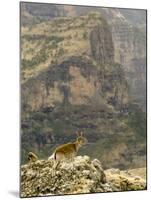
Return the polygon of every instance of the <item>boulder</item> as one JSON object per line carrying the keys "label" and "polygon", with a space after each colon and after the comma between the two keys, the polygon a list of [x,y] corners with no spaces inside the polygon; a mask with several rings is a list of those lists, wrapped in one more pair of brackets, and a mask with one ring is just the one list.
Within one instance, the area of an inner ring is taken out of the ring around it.
{"label": "boulder", "polygon": [[27,164],[21,166],[21,197],[29,197],[40,196],[53,195],[76,194],[104,192],[120,191],[127,190],[138,190],[146,188],[146,183],[144,178],[137,176],[135,170],[135,174],[117,169],[103,170],[102,165],[100,161],[96,159],[92,160],[87,156],[76,156],[72,162],[63,161],[59,163],[56,168],[53,159],[45,160],[38,160],[34,162],[30,162]]}

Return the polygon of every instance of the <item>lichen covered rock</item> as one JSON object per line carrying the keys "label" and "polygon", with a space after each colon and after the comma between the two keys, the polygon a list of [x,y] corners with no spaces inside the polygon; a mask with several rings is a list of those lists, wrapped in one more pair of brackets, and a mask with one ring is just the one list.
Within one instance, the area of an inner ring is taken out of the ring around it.
{"label": "lichen covered rock", "polygon": [[88,156],[76,156],[73,162],[67,162],[63,161],[58,164],[56,168],[54,168],[54,161],[50,159],[51,160],[38,160],[34,162],[31,162],[25,165],[21,166],[21,197],[43,196],[47,195],[76,194],[85,193],[108,192],[114,191],[133,190],[145,189],[146,185],[145,180],[142,178],[132,174],[129,174],[123,171],[123,172],[117,169],[112,169],[104,171],[99,160],[95,159],[91,161]]}
{"label": "lichen covered rock", "polygon": [[79,156],[74,159],[74,162],[62,162],[58,165],[56,169],[53,168],[53,160],[39,160],[35,162],[24,165],[21,168],[21,196],[23,197],[38,196],[42,196],[47,194],[51,195],[64,194],[87,193],[112,191],[108,184],[106,182],[106,178],[100,162],[95,159],[92,162],[88,156]]}
{"label": "lichen covered rock", "polygon": [[[107,180],[108,183],[109,181],[111,188],[112,186],[113,191],[123,191],[138,190],[142,190],[146,188],[146,183],[145,179],[146,169],[144,168],[138,168],[140,169],[131,170],[121,171],[118,169],[109,169],[105,171],[106,176]],[[140,172],[141,170],[141,174],[140,176]],[[143,174],[145,175],[142,175]]]}

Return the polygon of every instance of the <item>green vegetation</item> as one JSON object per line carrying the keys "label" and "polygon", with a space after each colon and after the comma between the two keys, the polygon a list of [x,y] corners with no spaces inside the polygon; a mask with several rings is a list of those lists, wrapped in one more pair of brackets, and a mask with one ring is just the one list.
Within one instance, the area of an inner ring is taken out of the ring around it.
{"label": "green vegetation", "polygon": [[[123,170],[125,166],[130,166],[134,156],[133,151],[136,151],[136,147],[140,153],[144,155],[145,153],[145,140],[146,128],[145,123],[146,119],[144,113],[138,113],[126,115],[119,113],[117,116],[113,113],[109,113],[108,110],[97,110],[88,106],[75,106],[67,105],[63,107],[58,107],[56,111],[51,108],[46,108],[40,111],[36,112],[32,112],[29,116],[24,118],[22,122],[23,127],[22,128],[23,133],[22,140],[23,149],[22,154],[22,163],[26,163],[26,156],[29,151],[34,151],[41,158],[47,158],[52,152],[55,147],[60,144],[72,141],[76,138],[75,130],[82,130],[86,135],[90,144],[82,148],[79,153],[83,155],[86,154],[93,158],[97,158],[103,161],[105,167],[110,166],[116,161],[110,158],[104,157],[104,155],[109,155],[113,152],[119,156],[119,160],[117,166],[115,163],[115,168],[119,165]],[[129,149],[123,153],[123,148]],[[120,156],[124,159],[125,165],[122,161]],[[120,148],[118,152],[118,147],[121,144]],[[28,126],[26,128],[26,121],[27,123]],[[139,145],[143,146],[140,149]]]}
{"label": "green vegetation", "polygon": [[33,40],[31,41],[42,40],[46,40],[47,42],[51,41],[55,41],[57,43],[61,42],[61,41],[65,39],[63,37],[55,36],[56,35],[49,36],[42,34],[29,34],[27,35],[23,35],[22,38],[23,39],[30,41]]}
{"label": "green vegetation", "polygon": [[58,52],[58,55],[61,56],[64,54],[64,49],[62,48],[60,48]]}
{"label": "green vegetation", "polygon": [[46,49],[41,49],[37,54],[36,56],[32,57],[32,59],[30,60],[22,59],[22,64],[23,68],[28,68],[28,69],[32,68],[32,67],[37,65],[46,61],[48,57],[48,55],[46,51]]}
{"label": "green vegetation", "polygon": [[83,39],[87,39],[88,37],[88,33],[85,31],[83,34]]}
{"label": "green vegetation", "polygon": [[[33,42],[34,40],[39,41],[44,41],[44,45],[43,46],[37,54],[38,55],[33,56],[31,60],[27,59],[22,59],[22,65],[24,69],[31,69],[32,67],[36,67],[38,64],[43,63],[49,58],[49,55],[47,51],[49,49],[54,49],[58,47],[58,43],[64,40],[64,38],[63,37],[53,36],[48,36],[50,37],[43,35],[24,35],[23,38],[25,39]],[[63,55],[64,51],[63,48],[60,48],[59,51],[59,55]],[[31,53],[33,50],[33,49],[29,49]]]}
{"label": "green vegetation", "polygon": [[128,125],[132,128],[135,133],[137,138],[141,140],[142,139],[146,138],[147,129],[146,124],[146,113],[140,112],[135,112],[131,114],[130,113],[128,120]]}

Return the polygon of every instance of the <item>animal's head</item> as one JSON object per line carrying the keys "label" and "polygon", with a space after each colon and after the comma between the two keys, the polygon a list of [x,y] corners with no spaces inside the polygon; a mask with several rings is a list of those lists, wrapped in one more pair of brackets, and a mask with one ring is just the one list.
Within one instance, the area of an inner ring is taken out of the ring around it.
{"label": "animal's head", "polygon": [[77,141],[80,146],[84,145],[88,142],[87,138],[83,136],[83,132],[76,132],[77,136]]}
{"label": "animal's head", "polygon": [[30,161],[36,161],[38,158],[34,153],[30,152],[29,151],[27,159]]}
{"label": "animal's head", "polygon": [[29,152],[28,155],[28,160],[29,160],[34,157],[34,154],[31,152]]}

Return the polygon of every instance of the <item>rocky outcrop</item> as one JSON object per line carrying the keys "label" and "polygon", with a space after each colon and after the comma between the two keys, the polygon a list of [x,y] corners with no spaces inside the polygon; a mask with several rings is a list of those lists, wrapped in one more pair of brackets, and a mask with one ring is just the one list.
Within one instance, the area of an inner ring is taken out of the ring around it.
{"label": "rocky outcrop", "polygon": [[50,195],[73,194],[88,193],[105,192],[129,190],[140,190],[145,189],[146,185],[145,180],[142,178],[133,174],[129,174],[129,172],[123,172],[117,169],[112,169],[104,171],[101,164],[99,160],[96,159],[92,160],[87,156],[76,156],[73,162],[62,162],[58,165],[56,169],[53,168],[53,160],[37,160],[39,161],[29,163],[25,165],[21,166],[21,197],[43,196]]}
{"label": "rocky outcrop", "polygon": [[112,39],[112,36],[109,27],[106,22],[104,22],[104,26],[100,25],[99,25],[93,29],[90,35],[90,40],[92,56],[99,64],[105,64],[110,63],[110,64],[114,62],[114,47]]}
{"label": "rocky outcrop", "polygon": [[145,182],[146,176],[146,169],[144,168],[142,168],[131,170],[120,171],[119,169],[113,169],[115,168],[111,169],[105,170],[106,178],[108,183],[110,183],[110,185],[114,192],[115,191],[125,191],[138,190],[142,190],[146,189],[146,180]]}
{"label": "rocky outcrop", "polygon": [[[145,21],[146,15],[144,10],[140,11],[132,10],[134,11],[123,9],[114,9],[102,8],[100,11],[102,15],[107,21],[110,27],[114,48],[114,60],[122,65],[125,72],[128,83],[130,86],[129,91],[130,97],[136,102],[141,105],[141,109],[144,110],[146,109],[145,103],[146,101],[146,95],[145,91],[146,83],[146,25]],[[137,22],[140,17],[139,23]]]}
{"label": "rocky outcrop", "polygon": [[113,65],[115,66],[106,65],[106,67],[98,68],[89,57],[78,57],[74,56],[69,58],[65,61],[58,65],[52,66],[47,70],[35,78],[33,78],[26,82],[22,87],[22,93],[23,99],[22,103],[25,108],[30,107],[33,112],[41,108],[52,107],[59,105],[91,105],[95,103],[95,106],[99,106],[103,101],[112,106],[122,106],[127,104],[128,100],[128,90],[125,78],[120,65]]}

